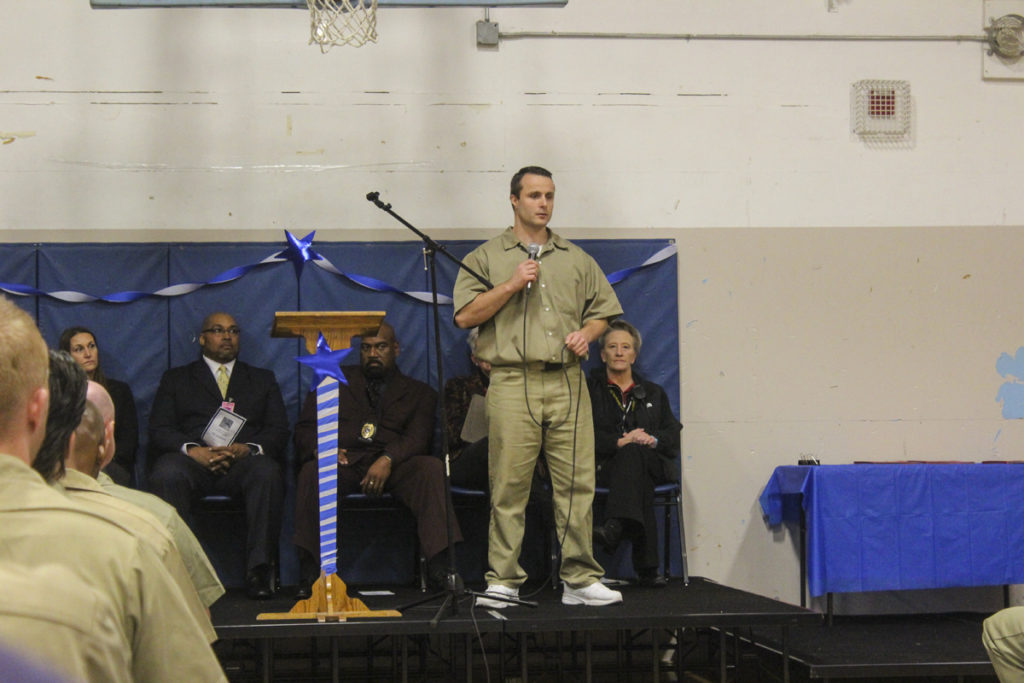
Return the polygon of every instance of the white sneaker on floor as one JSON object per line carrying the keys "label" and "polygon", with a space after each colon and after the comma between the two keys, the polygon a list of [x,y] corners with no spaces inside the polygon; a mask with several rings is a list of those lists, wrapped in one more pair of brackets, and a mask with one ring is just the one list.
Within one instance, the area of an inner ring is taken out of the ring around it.
{"label": "white sneaker on floor", "polygon": [[572,588],[566,584],[563,590],[562,603],[568,605],[604,606],[622,602],[622,594],[609,588],[599,581],[597,581],[587,586],[580,588]]}
{"label": "white sneaker on floor", "polygon": [[517,587],[509,587],[498,584],[489,584],[484,595],[475,597],[475,605],[481,607],[492,609],[502,609],[510,606],[514,604],[500,599],[491,599],[485,596],[492,595],[490,596],[518,599],[519,591]]}

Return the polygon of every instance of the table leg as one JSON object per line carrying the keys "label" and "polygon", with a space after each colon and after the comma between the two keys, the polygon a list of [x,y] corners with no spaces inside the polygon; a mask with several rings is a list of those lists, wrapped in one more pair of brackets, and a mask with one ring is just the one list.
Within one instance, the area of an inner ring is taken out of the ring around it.
{"label": "table leg", "polygon": [[401,653],[402,681],[403,683],[407,683],[408,679],[409,664],[408,655],[408,637],[402,635],[401,644]]}
{"label": "table leg", "polygon": [[654,683],[658,683],[660,676],[660,671],[661,659],[659,647],[660,643],[660,629],[656,628],[651,628],[652,668],[652,679]]}
{"label": "table leg", "polygon": [[789,662],[788,626],[784,625],[782,627],[782,646],[783,668],[783,683],[789,683],[790,679]]}
{"label": "table leg", "polygon": [[527,661],[528,657],[527,636],[524,634],[520,634],[520,661],[521,679],[522,683],[527,683],[528,679],[528,670]]}
{"label": "table leg", "polygon": [[261,641],[262,667],[262,678],[265,683],[270,683],[273,678],[273,639],[265,639]]}
{"label": "table leg", "polygon": [[726,633],[724,627],[719,630],[720,663],[720,679],[721,683],[727,683],[727,646]]}
{"label": "table leg", "polygon": [[799,527],[800,555],[800,607],[807,607],[807,541],[806,516],[803,510],[801,510]]}
{"label": "table leg", "polygon": [[[340,679],[339,645],[338,637],[331,637],[330,642],[331,674],[333,683],[338,683]],[[372,650],[369,656],[372,657]]]}
{"label": "table leg", "polygon": [[585,652],[585,679],[586,683],[592,683],[592,647],[591,632],[587,630],[584,634]]}

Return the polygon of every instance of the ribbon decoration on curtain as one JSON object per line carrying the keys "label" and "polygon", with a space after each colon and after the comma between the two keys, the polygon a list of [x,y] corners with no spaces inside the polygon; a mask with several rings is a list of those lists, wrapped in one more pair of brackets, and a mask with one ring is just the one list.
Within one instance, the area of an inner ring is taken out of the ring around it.
{"label": "ribbon decoration on curtain", "polygon": [[661,262],[666,260],[673,255],[677,253],[677,247],[674,242],[661,249],[639,265],[616,271],[606,276],[609,283],[613,286],[623,281],[639,270]]}
{"label": "ribbon decoration on curtain", "polygon": [[314,369],[313,383],[316,387],[317,425],[317,460],[319,505],[320,557],[321,567],[326,575],[334,574],[337,570],[338,478],[338,445],[339,389],[341,383],[348,383],[339,365],[351,353],[352,349],[332,351],[321,333],[318,339],[316,354],[297,357],[296,360]]}
{"label": "ribbon decoration on curtain", "polygon": [[[308,262],[325,271],[372,291],[397,293],[423,303],[432,303],[432,292],[413,290],[405,290],[373,277],[341,271],[328,259],[311,248],[315,231],[300,239],[285,230],[288,247],[255,263],[233,267],[203,282],[181,283],[152,291],[125,291],[99,296],[72,290],[46,291],[22,284],[0,282],[0,291],[17,296],[41,296],[69,303],[83,303],[99,301],[110,303],[129,303],[150,297],[176,297],[188,294],[208,286],[223,284],[239,279],[258,268],[287,261],[292,263],[297,276],[301,275],[302,267]],[[660,250],[640,264],[613,272],[607,278],[611,285],[618,284],[638,271],[666,260],[677,252],[676,244],[670,244]],[[450,306],[453,302],[451,297],[439,294],[437,302]]]}

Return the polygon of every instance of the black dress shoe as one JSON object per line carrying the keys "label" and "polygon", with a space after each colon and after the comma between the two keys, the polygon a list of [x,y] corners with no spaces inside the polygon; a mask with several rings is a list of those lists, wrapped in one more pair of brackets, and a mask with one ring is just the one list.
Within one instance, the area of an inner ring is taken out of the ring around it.
{"label": "black dress shoe", "polygon": [[595,546],[599,546],[608,554],[614,554],[621,540],[622,534],[622,525],[619,519],[608,519],[602,526],[595,527],[593,531],[593,540]]}
{"label": "black dress shoe", "polygon": [[312,595],[312,587],[319,577],[321,572],[320,566],[317,560],[304,551],[300,550],[299,557],[299,580],[295,595],[296,599],[302,600],[309,599]]}
{"label": "black dress shoe", "polygon": [[[448,554],[446,550],[436,554],[427,561],[426,566],[426,586],[429,591],[434,592],[440,592],[448,589]],[[459,577],[456,571],[455,576]]]}
{"label": "black dress shoe", "polygon": [[646,588],[663,588],[667,586],[668,581],[666,577],[658,574],[656,568],[649,570],[642,570],[638,571],[638,576],[637,585]]}
{"label": "black dress shoe", "polygon": [[447,586],[447,577],[445,571],[432,571],[427,573],[426,582],[427,590],[431,592],[441,592],[445,590]]}
{"label": "black dress shoe", "polygon": [[274,586],[275,578],[271,565],[267,564],[262,564],[248,571],[246,582],[246,592],[249,598],[262,600],[271,598],[274,594]]}
{"label": "black dress shoe", "polygon": [[312,594],[312,582],[309,582],[301,580],[295,591],[295,598],[299,600],[305,600],[311,598]]}

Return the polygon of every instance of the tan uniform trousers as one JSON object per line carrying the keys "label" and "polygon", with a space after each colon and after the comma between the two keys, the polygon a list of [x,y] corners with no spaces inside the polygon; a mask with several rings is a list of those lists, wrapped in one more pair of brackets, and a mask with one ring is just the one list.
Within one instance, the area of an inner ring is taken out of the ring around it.
{"label": "tan uniform trousers", "polygon": [[984,621],[982,640],[998,677],[1001,683],[1024,683],[1024,606],[1003,609]]}
{"label": "tan uniform trousers", "polygon": [[543,370],[543,364],[531,364],[529,369],[505,366],[493,367],[487,397],[490,448],[489,467],[491,498],[487,583],[514,587],[521,585],[528,577],[518,562],[523,540],[525,515],[536,459],[543,448],[551,477],[557,534],[562,544],[561,579],[572,588],[585,587],[600,579],[604,572],[592,554],[592,505],[595,483],[594,438],[590,397],[578,363],[563,370]]}

